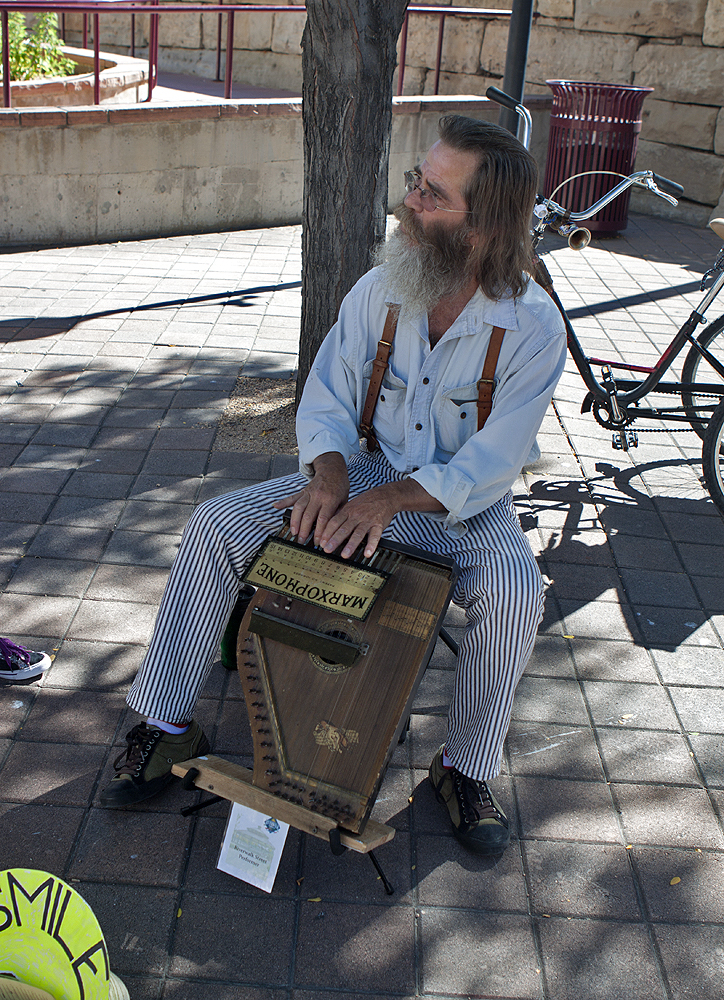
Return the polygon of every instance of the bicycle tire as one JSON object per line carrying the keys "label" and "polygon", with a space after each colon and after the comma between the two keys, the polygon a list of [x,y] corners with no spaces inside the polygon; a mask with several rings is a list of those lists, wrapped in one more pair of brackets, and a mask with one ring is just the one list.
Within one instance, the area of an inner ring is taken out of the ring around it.
{"label": "bicycle tire", "polygon": [[714,412],[707,426],[702,449],[702,465],[705,483],[712,499],[723,515],[724,513],[724,399]]}
{"label": "bicycle tire", "polygon": [[[716,382],[719,377],[695,348],[691,347],[684,361],[681,380],[683,383]],[[705,327],[696,339],[724,365],[724,317],[723,315]],[[700,407],[716,405],[716,400],[709,396],[698,396],[694,393],[682,391],[681,396],[684,409],[693,429],[703,441],[708,425],[699,423],[696,419]],[[722,381],[722,395],[724,398],[724,381]]]}

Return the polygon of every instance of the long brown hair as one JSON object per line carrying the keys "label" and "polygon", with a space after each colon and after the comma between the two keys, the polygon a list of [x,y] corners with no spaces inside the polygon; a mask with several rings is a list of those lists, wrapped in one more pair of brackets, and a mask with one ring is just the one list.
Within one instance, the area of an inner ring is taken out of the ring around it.
{"label": "long brown hair", "polygon": [[480,236],[471,252],[470,267],[482,291],[490,298],[497,298],[509,290],[515,298],[524,292],[533,266],[530,225],[538,183],[538,169],[535,159],[512,134],[495,124],[458,115],[447,115],[439,120],[439,135],[443,143],[456,150],[476,152],[479,157],[479,165],[463,193],[470,211],[470,225]]}

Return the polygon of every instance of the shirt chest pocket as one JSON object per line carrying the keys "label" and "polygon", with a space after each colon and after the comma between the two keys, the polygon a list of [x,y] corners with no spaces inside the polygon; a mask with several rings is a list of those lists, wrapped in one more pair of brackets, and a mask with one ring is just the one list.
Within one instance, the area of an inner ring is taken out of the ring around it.
{"label": "shirt chest pocket", "polygon": [[[407,387],[403,381],[388,368],[384,375],[372,422],[378,439],[399,450],[404,450],[405,404]],[[363,374],[366,381],[365,394],[373,368],[373,359],[364,364]]]}
{"label": "shirt chest pocket", "polygon": [[438,448],[453,454],[477,431],[477,409],[478,391],[477,382],[453,388],[443,388],[434,411],[436,441]]}

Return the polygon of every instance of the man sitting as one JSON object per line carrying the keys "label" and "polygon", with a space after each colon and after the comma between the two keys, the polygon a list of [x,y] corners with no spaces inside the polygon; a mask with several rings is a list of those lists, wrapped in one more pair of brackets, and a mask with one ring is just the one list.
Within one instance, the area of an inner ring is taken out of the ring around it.
{"label": "man sitting", "polygon": [[[369,558],[382,537],[453,558],[460,572],[453,599],[466,610],[467,627],[460,646],[446,740],[430,764],[430,779],[438,799],[446,805],[455,834],[466,847],[480,854],[498,854],[509,842],[509,823],[486,783],[498,774],[515,690],[533,646],[543,607],[541,577],[514,510],[510,489],[535,444],[535,438],[564,365],[566,345],[562,318],[548,296],[528,277],[533,267],[528,229],[538,180],[535,160],[505,129],[453,114],[440,120],[439,137],[420,166],[406,175],[408,192],[396,215],[400,224],[378,255],[378,265],[360,279],[342,303],[338,320],[324,341],[305,386],[296,421],[301,473],[212,499],[199,507],[189,521],[163,597],[150,647],[127,701],[148,719],[129,732],[127,749],[116,761],[117,773],[100,797],[105,806],[124,806],[152,796],[171,779],[171,764],[209,751],[209,743],[192,716],[226,623],[239,594],[242,576],[261,543],[280,526],[283,509],[290,508],[293,535],[348,559],[360,544]],[[390,305],[398,327],[371,424],[379,449],[360,448],[360,427],[371,371]],[[494,329],[505,331],[497,360],[492,409],[482,429],[477,428],[478,388]]]}

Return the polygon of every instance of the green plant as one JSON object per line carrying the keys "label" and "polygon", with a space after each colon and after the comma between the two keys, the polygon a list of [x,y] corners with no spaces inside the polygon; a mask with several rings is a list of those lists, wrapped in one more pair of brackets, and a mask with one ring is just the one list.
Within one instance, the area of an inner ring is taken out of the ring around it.
{"label": "green plant", "polygon": [[10,72],[10,80],[25,80],[43,77],[71,75],[75,68],[75,63],[63,54],[62,49],[63,42],[58,36],[58,16],[50,12],[42,13],[36,19],[29,34],[23,12],[11,12],[8,19],[8,29]]}

